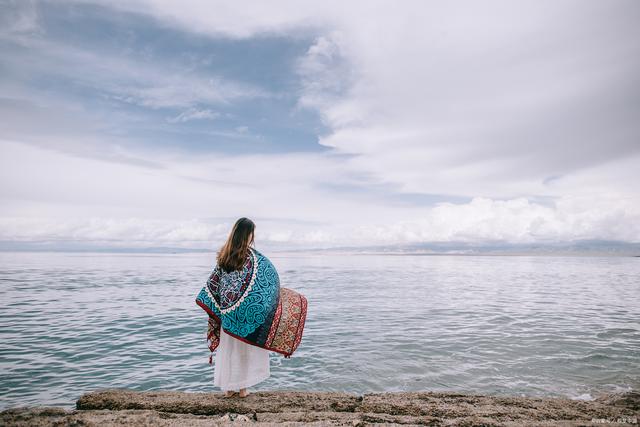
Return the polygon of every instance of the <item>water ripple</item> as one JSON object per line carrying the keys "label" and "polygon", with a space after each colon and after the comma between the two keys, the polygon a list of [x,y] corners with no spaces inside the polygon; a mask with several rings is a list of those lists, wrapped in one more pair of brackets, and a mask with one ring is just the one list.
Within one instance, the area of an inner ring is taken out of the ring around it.
{"label": "water ripple", "polygon": [[[271,377],[255,388],[369,392],[380,391],[451,390],[494,394],[584,397],[604,392],[638,388],[640,377],[640,260],[629,258],[502,257],[272,256],[284,285],[306,294],[310,304],[304,339],[297,353],[290,360],[271,354]],[[0,319],[1,407],[40,404],[70,406],[81,393],[105,387],[125,387],[138,390],[169,389],[188,391],[211,391],[213,377],[204,339],[206,319],[193,300],[211,270],[211,255],[156,255],[1,253],[0,258],[0,285],[2,292]]]}

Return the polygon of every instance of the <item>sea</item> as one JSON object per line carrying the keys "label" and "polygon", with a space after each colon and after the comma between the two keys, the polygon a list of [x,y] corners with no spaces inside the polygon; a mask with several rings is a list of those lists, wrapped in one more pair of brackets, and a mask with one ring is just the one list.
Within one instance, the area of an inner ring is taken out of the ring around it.
{"label": "sea", "polygon": [[[451,256],[291,253],[263,252],[277,267],[281,285],[302,293],[308,298],[308,315],[301,345],[290,359],[270,353],[271,376],[251,390],[339,391],[357,393],[413,391],[449,391],[488,395],[566,397],[588,401],[606,393],[640,389],[640,258],[581,256]],[[194,301],[213,267],[214,253],[149,254],[112,253],[4,252],[0,254],[0,409],[38,405],[72,407],[81,394],[106,388],[213,392],[214,366],[209,365],[205,334],[207,317]]]}

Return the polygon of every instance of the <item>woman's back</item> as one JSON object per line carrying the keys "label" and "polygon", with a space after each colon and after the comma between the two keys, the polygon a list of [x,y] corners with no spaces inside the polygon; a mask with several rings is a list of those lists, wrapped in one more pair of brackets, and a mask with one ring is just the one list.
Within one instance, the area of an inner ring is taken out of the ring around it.
{"label": "woman's back", "polygon": [[243,389],[269,377],[269,352],[273,351],[290,358],[301,341],[305,323],[307,302],[305,297],[291,289],[281,288],[278,273],[269,259],[251,246],[255,228],[250,220],[242,217],[236,224],[218,255],[218,262],[195,300],[209,315],[208,343],[212,354],[217,348],[214,384],[226,390],[237,388]]}
{"label": "woman's back", "polygon": [[[239,390],[246,397],[246,388],[265,380],[270,376],[269,351],[245,342],[228,334],[222,326],[218,332],[209,331],[208,336],[217,334],[218,342],[214,366],[214,386],[220,387],[227,395],[231,395],[234,390]],[[221,307],[229,308],[238,301],[242,293],[246,291],[246,278],[253,267],[252,256],[249,246],[253,243],[255,226],[248,218],[241,218],[236,222],[225,244],[218,253],[216,270],[218,270],[217,280],[218,292],[216,296]],[[213,325],[209,322],[210,330]]]}

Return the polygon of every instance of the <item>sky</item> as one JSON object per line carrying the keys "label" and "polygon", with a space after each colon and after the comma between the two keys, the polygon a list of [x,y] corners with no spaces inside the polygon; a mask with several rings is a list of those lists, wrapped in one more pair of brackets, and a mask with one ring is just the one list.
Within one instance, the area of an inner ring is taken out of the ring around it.
{"label": "sky", "polygon": [[46,1],[0,0],[0,247],[144,247],[217,248],[223,243],[237,217],[250,217],[256,224],[256,247],[287,248],[399,245],[439,242],[537,244],[591,240],[640,242],[640,3],[634,0],[452,1],[238,1],[182,0]]}

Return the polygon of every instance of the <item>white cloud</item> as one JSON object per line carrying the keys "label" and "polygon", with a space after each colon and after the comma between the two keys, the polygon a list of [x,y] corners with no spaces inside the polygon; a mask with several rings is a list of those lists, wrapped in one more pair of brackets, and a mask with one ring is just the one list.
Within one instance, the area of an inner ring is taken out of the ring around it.
{"label": "white cloud", "polygon": [[194,120],[212,120],[220,117],[220,113],[213,111],[209,109],[200,109],[192,108],[185,111],[174,117],[171,117],[166,120],[170,123],[182,123]]}
{"label": "white cloud", "polygon": [[640,94],[635,77],[640,73],[640,36],[635,20],[639,6],[631,2],[563,1],[541,6],[537,1],[510,3],[499,1],[460,4],[410,1],[398,5],[390,1],[300,3],[287,1],[247,6],[195,0],[179,5],[170,1],[117,2],[118,7],[147,14],[184,29],[218,36],[247,37],[268,33],[289,34],[307,29],[320,35],[297,65],[303,87],[299,105],[316,109],[333,131],[319,139],[321,144],[358,156],[351,167],[382,182],[398,185],[401,191],[505,198],[548,194],[543,182],[550,176],[566,176],[601,163],[640,154],[638,121],[633,112]]}
{"label": "white cloud", "polygon": [[[341,122],[335,113],[332,114],[332,107],[340,103],[342,98],[356,80],[353,70],[342,48],[344,44],[341,33],[336,30],[325,36],[319,36],[309,48],[305,55],[297,61],[296,71],[301,77],[303,90],[298,102],[299,106],[316,109],[322,114],[325,120],[334,126],[342,126],[346,124]],[[350,116],[349,119],[352,123],[356,117]]]}
{"label": "white cloud", "polygon": [[3,155],[0,161],[0,198],[3,202],[0,212],[0,240],[105,242],[114,246],[148,246],[209,247],[213,241],[224,239],[233,220],[241,216],[253,217],[258,227],[258,243],[302,247],[411,243],[429,241],[455,241],[480,242],[497,240],[516,243],[560,241],[579,239],[603,239],[640,241],[640,211],[637,200],[597,194],[579,197],[565,196],[545,205],[523,198],[504,200],[476,198],[467,203],[443,203],[433,206],[396,206],[375,197],[353,197],[350,193],[338,194],[320,189],[328,182],[339,185],[352,179],[333,156],[316,154],[173,157],[157,155],[150,159],[164,167],[158,169],[86,159],[5,141],[0,146]]}
{"label": "white cloud", "polygon": [[200,104],[225,104],[233,101],[257,98],[267,98],[273,96],[269,91],[255,85],[215,75],[198,73],[181,64],[168,62],[158,63],[146,58],[138,57],[130,57],[122,53],[106,52],[96,52],[67,44],[57,43],[49,40],[43,35],[30,35],[0,34],[7,41],[20,47],[17,52],[6,59],[4,72],[10,73],[16,81],[25,81],[25,86],[34,71],[46,71],[49,77],[54,76],[73,79],[77,87],[86,86],[102,92],[105,97],[149,108],[194,108]]}
{"label": "white cloud", "polygon": [[161,246],[169,245],[174,247],[195,248],[207,248],[212,242],[223,240],[228,233],[228,224],[210,224],[195,220],[181,221],[156,220],[147,218],[131,218],[121,219],[98,217],[74,218],[55,220],[48,218],[0,218],[0,239],[24,242],[42,241],[47,242],[74,242],[87,245],[101,245],[119,247],[138,247]]}
{"label": "white cloud", "polygon": [[[183,4],[170,0],[145,0],[137,1],[113,0],[108,5],[127,11],[153,16],[170,25],[178,27],[184,30],[219,36],[238,38],[250,37],[258,33],[266,33],[284,35],[296,30],[306,30],[311,26],[324,25],[323,21],[331,18],[326,13],[327,8],[338,6],[343,4],[335,1],[319,2],[298,2],[289,0],[266,3],[257,1],[241,4],[237,3],[231,4],[223,1],[191,0]],[[103,3],[93,0],[79,0],[80,3]],[[360,7],[355,4],[351,7]]]}
{"label": "white cloud", "polygon": [[145,107],[158,108],[177,108],[190,107],[199,103],[212,104],[220,104],[229,102],[233,100],[266,97],[270,95],[265,91],[249,85],[218,78],[188,77],[174,75],[176,76],[156,76],[156,79],[144,82],[115,82],[104,86],[116,99]]}
{"label": "white cloud", "polygon": [[635,202],[628,200],[563,197],[551,206],[534,203],[525,198],[506,200],[494,200],[482,198],[474,198],[471,202],[458,204],[444,203],[428,210],[423,217],[415,221],[404,221],[389,225],[371,226],[361,227],[357,232],[362,241],[376,241],[380,243],[457,242],[465,242],[476,243],[497,241],[515,243],[542,243],[590,239],[640,241],[640,210]]}
{"label": "white cloud", "polygon": [[[323,226],[313,225],[309,226],[283,225],[278,221],[253,217],[258,226],[257,241],[264,246],[283,244],[287,247],[327,247],[349,245],[380,245],[431,242],[463,242],[479,244],[488,242],[523,243],[548,243],[589,239],[596,239],[640,242],[640,211],[632,204],[614,201],[608,206],[591,206],[592,200],[563,199],[550,208],[522,199],[503,201],[477,198],[468,203],[458,204],[444,204],[425,210],[423,216],[412,221],[348,226],[344,223]],[[213,243],[224,241],[234,219],[211,221],[202,219],[180,220],[163,220],[146,217],[128,218],[87,217],[55,219],[38,217],[1,217],[0,222],[0,240],[17,241],[75,242],[90,245],[100,244],[117,247],[169,246],[191,248],[209,248]]]}
{"label": "white cloud", "polygon": [[[258,217],[265,241],[306,245],[328,245],[446,241],[481,241],[536,242],[581,239],[640,240],[640,191],[637,186],[640,151],[637,112],[640,39],[636,18],[639,5],[632,2],[516,2],[451,3],[405,2],[278,2],[243,4],[192,0],[185,2],[141,1],[114,2],[115,7],[155,17],[167,25],[218,37],[249,37],[266,34],[317,36],[293,71],[301,78],[298,107],[317,110],[330,130],[318,142],[334,150],[330,153],[190,157],[166,151],[142,153],[155,169],[134,164],[109,164],[7,142],[2,144],[2,236],[20,238],[136,239],[147,242],[207,242],[230,221],[209,223],[202,218]],[[56,46],[41,39],[29,47],[43,54],[38,60],[26,55],[15,60],[51,64],[54,74],[89,64],[79,83],[104,88],[106,95],[149,108],[182,108],[185,112],[170,119],[176,122],[215,118],[213,111],[199,109],[199,105],[270,96],[265,90],[232,81],[184,73],[117,57]],[[445,203],[432,206],[392,204],[385,195],[404,196],[410,194],[454,196],[471,199],[465,203]],[[71,138],[79,148],[101,129],[89,127]],[[276,218],[296,218],[310,223],[281,222]],[[360,191],[330,191],[331,187],[352,187]],[[369,188],[385,188],[388,194],[372,193]],[[18,131],[4,137],[20,140]]]}

